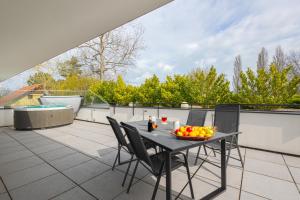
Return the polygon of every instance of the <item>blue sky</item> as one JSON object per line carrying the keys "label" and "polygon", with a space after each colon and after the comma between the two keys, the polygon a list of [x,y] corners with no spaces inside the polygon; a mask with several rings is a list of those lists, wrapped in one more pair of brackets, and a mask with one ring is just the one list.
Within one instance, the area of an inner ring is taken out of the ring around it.
{"label": "blue sky", "polygon": [[[127,83],[137,84],[142,83],[144,79],[156,74],[163,80],[166,75],[187,73],[196,67],[201,67],[205,68],[214,65],[219,73],[225,73],[228,79],[232,80],[233,64],[234,57],[239,54],[241,55],[244,70],[248,67],[256,68],[257,55],[263,45],[268,51],[270,60],[277,46],[281,45],[287,54],[290,50],[300,51],[300,5],[299,0],[254,0],[250,1],[224,0],[175,0],[169,4],[135,20],[131,23],[138,23],[143,25],[145,29],[144,37],[144,41],[146,48],[140,53],[135,66],[128,69],[124,76]],[[9,82],[2,83],[2,87],[20,87],[30,72],[27,72],[13,79]]]}

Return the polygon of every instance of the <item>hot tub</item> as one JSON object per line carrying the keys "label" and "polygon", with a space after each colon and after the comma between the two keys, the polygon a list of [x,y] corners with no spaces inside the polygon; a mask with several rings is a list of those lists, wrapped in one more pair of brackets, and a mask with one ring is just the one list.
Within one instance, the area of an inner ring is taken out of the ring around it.
{"label": "hot tub", "polygon": [[60,105],[52,106],[41,105],[39,106],[34,106],[18,107],[14,109],[14,125],[15,129],[21,130],[28,129],[36,129],[52,127],[65,125],[73,123],[74,116],[73,109],[71,106],[58,106]]}
{"label": "hot tub", "polygon": [[79,110],[81,104],[82,98],[81,96],[43,96],[39,98],[41,99],[40,100],[41,104],[46,105],[50,105],[48,106],[55,105],[60,105],[69,106],[69,105],[73,107],[74,111],[74,113],[77,113]]}

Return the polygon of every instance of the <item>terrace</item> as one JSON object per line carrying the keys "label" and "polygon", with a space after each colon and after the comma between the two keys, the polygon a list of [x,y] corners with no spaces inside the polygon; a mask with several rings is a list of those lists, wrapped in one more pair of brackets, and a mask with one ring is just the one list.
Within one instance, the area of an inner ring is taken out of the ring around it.
{"label": "terrace", "polygon": [[[17,131],[14,127],[14,108],[18,106],[37,105],[42,95],[61,96],[61,94],[51,94],[52,91],[43,91],[41,85],[27,86],[12,93],[0,101],[0,200],[42,200],[47,199],[80,200],[97,199],[102,200],[119,199],[138,200],[151,198],[156,179],[142,165],[138,169],[130,193],[125,193],[129,182],[129,177],[123,188],[121,184],[127,165],[118,165],[114,171],[112,167],[117,153],[117,140],[105,116],[115,117],[119,122],[124,122],[145,120],[150,115],[160,118],[162,114],[167,115],[169,121],[179,120],[182,125],[187,121],[187,116],[191,107],[179,108],[168,108],[157,105],[153,107],[140,107],[131,103],[127,107],[98,104],[78,105],[79,112],[75,109],[69,112],[71,124],[49,128]],[[173,0],[132,0],[123,2],[112,0],[108,1],[92,1],[88,3],[81,1],[59,1],[59,7],[57,1],[8,1],[0,3],[0,33],[0,81],[7,80],[13,76],[101,35],[171,2]],[[230,159],[226,172],[227,176],[227,189],[214,199],[247,200],[281,199],[300,200],[300,120],[299,105],[292,105],[294,109],[270,111],[241,109],[240,117],[240,131],[239,142],[245,166],[241,167],[240,162]],[[202,150],[200,154],[201,158],[196,165],[194,163],[198,148],[192,148],[189,153],[189,167],[193,177],[192,181],[196,200],[218,188],[221,183],[220,169],[202,161],[206,159],[220,165],[220,155],[209,151],[207,156]],[[185,187],[188,180],[184,168],[179,168],[172,172],[172,198],[191,199],[189,188]],[[167,178],[163,177],[160,183],[156,199],[166,199]],[[204,109],[207,111],[205,125],[213,125],[214,109]],[[62,96],[77,95],[77,99],[87,92],[63,91]],[[131,155],[121,150],[121,160],[128,160]],[[59,113],[56,118],[49,111],[47,125],[51,118],[61,119]],[[19,117],[19,122],[23,125],[23,118],[26,114]],[[234,149],[231,155],[238,156],[238,152]],[[37,126],[41,120],[36,116]],[[132,168],[128,175],[134,174]],[[50,110],[51,106],[44,108]],[[76,117],[73,122],[74,112]]]}
{"label": "terrace", "polygon": [[[139,167],[133,187],[129,194],[125,193],[126,187],[121,187],[121,182],[127,165],[119,166],[113,172],[111,168],[117,151],[117,142],[110,126],[103,124],[75,120],[73,124],[67,126],[31,131],[17,131],[10,127],[1,127],[0,132],[0,145],[1,153],[0,157],[1,191],[0,199],[88,199],[150,199],[155,183],[155,178],[151,176],[145,168]],[[242,154],[245,161],[245,167],[241,168],[239,162],[231,159],[227,170],[227,190],[215,199],[299,199],[300,179],[300,158],[277,153],[273,153],[246,148],[242,148]],[[220,183],[218,169],[205,162],[192,180],[197,200],[216,188]],[[172,194],[176,195],[183,187],[187,181],[184,169],[180,168],[173,172],[172,179],[173,189]],[[197,148],[190,151],[189,163],[192,174],[202,164],[194,165],[194,158]],[[164,178],[160,183],[157,199],[165,199],[165,183]],[[190,199],[189,190],[185,189],[179,199]],[[209,159],[218,163],[219,159],[209,152]],[[130,155],[122,152],[121,159],[128,159]],[[237,152],[233,151],[232,155],[237,155]]]}

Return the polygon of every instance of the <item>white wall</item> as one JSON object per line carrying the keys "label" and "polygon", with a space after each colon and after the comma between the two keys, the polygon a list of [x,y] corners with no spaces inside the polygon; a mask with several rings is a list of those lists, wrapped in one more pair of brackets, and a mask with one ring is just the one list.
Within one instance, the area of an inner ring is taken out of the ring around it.
{"label": "white wall", "polygon": [[242,132],[239,139],[240,144],[245,146],[258,148],[281,152],[282,152],[300,155],[300,115],[284,114],[253,113],[241,113],[240,125],[240,129]]}
{"label": "white wall", "polygon": [[3,126],[12,126],[13,124],[13,109],[0,109],[0,127]]}
{"label": "white wall", "polygon": [[[242,133],[239,137],[239,142],[241,145],[251,147],[275,151],[293,154],[300,155],[300,115],[269,113],[259,113],[241,112],[240,121],[240,130]],[[77,116],[78,119],[103,123],[108,123],[105,116],[109,115],[115,118],[119,121],[131,121],[147,119],[149,115],[158,116],[157,108],[135,108],[135,115],[133,115],[132,108],[115,107],[115,115],[113,108],[107,109],[101,109],[81,108]],[[185,123],[188,115],[188,110],[173,109],[160,109],[159,112],[161,117],[164,113],[170,120],[180,120],[181,123]],[[213,112],[209,111],[207,114],[205,125],[212,125]]]}

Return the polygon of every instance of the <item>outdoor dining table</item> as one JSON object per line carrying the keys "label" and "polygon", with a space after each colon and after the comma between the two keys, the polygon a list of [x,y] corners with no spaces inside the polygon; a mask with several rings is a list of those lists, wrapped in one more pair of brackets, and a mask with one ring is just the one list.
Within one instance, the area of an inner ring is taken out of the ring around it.
{"label": "outdoor dining table", "polygon": [[142,137],[147,139],[151,141],[157,145],[165,150],[166,180],[166,199],[169,200],[171,199],[172,184],[171,181],[171,156],[176,153],[182,151],[209,143],[219,141],[221,141],[221,186],[201,199],[210,199],[218,195],[226,190],[226,166],[225,161],[226,157],[225,140],[228,137],[233,136],[239,134],[239,132],[231,133],[226,133],[216,132],[214,136],[208,140],[200,141],[179,140],[173,135],[171,133],[173,130],[173,122],[169,122],[165,124],[158,122],[158,128],[157,128],[151,132],[148,132],[148,127],[147,125],[148,121],[137,121],[128,123],[138,129]]}

